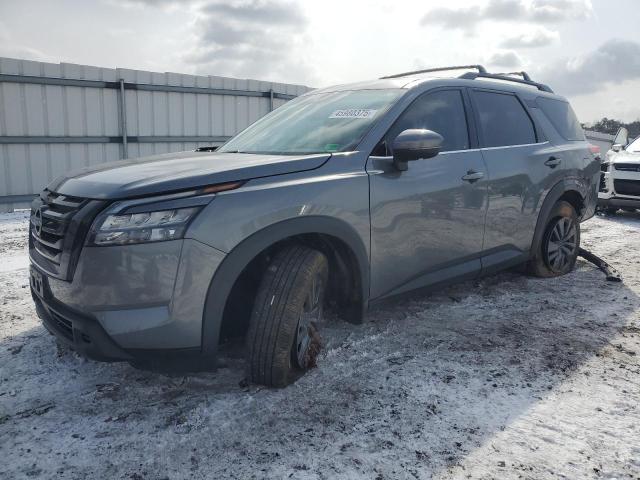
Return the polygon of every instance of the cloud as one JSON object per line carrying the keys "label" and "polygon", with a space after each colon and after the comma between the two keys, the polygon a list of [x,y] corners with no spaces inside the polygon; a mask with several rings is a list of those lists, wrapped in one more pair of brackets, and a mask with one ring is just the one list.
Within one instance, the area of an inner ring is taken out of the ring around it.
{"label": "cloud", "polygon": [[559,36],[558,32],[552,31],[543,27],[539,27],[535,29],[515,36],[506,38],[500,45],[501,47],[509,49],[518,48],[534,48],[547,46],[558,40]]}
{"label": "cloud", "polygon": [[568,20],[584,20],[590,17],[594,11],[590,0],[535,0],[532,4],[529,12],[532,20],[543,23],[548,22],[559,23]]}
{"label": "cloud", "polygon": [[15,43],[6,26],[0,21],[0,57],[4,57],[49,62],[54,60],[54,58],[47,54],[37,49]]}
{"label": "cloud", "polygon": [[0,57],[4,57],[37,61],[48,62],[52,62],[56,60],[56,58],[37,49],[32,48],[25,46],[0,44]]}
{"label": "cloud", "polygon": [[108,3],[119,6],[130,7],[151,7],[155,8],[159,7],[164,8],[172,8],[183,7],[195,3],[195,0],[108,0]]}
{"label": "cloud", "polygon": [[522,22],[538,24],[561,23],[570,20],[582,20],[588,18],[592,13],[593,8],[590,0],[490,0],[483,5],[457,8],[439,7],[431,10],[424,15],[420,21],[421,25],[439,25],[446,28],[462,30],[472,34],[476,26],[485,21],[504,22]]}
{"label": "cloud", "polygon": [[520,58],[518,54],[512,51],[503,51],[495,53],[488,58],[487,57],[486,63],[490,66],[500,67],[507,68],[516,68],[522,65],[523,63],[522,59]]}
{"label": "cloud", "polygon": [[248,2],[232,4],[224,2],[216,2],[205,5],[202,9],[202,13],[214,16],[218,18],[231,20],[235,22],[248,22],[261,25],[265,24],[274,25],[289,25],[306,24],[306,19],[299,5],[295,3],[278,1],[263,1],[253,0]]}
{"label": "cloud", "polygon": [[473,30],[478,21],[482,11],[481,7],[474,6],[456,9],[452,9],[444,7],[435,8],[426,13],[421,19],[420,24],[424,26],[428,26],[434,24],[439,25],[447,29],[456,29],[469,31]]}
{"label": "cloud", "polygon": [[250,0],[231,2],[210,2],[199,7],[194,25],[196,34],[196,46],[183,56],[185,61],[196,66],[197,71],[204,74],[293,80],[302,81],[313,78],[312,69],[303,60],[304,42],[308,40],[303,36],[308,22],[299,4],[283,0]]}
{"label": "cloud", "polygon": [[561,60],[540,71],[537,75],[543,81],[561,94],[570,95],[588,94],[600,91],[609,85],[622,83],[626,81],[640,79],[640,43],[626,40],[613,39],[606,42],[596,49],[579,57]]}

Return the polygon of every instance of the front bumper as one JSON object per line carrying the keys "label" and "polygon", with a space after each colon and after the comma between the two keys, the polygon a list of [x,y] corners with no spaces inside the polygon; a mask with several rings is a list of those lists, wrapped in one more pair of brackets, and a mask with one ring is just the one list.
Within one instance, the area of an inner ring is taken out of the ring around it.
{"label": "front bumper", "polygon": [[[640,171],[635,172],[618,170],[614,167],[610,167],[605,171],[601,172],[600,188],[598,195],[598,206],[602,208],[614,207],[623,208],[640,208],[640,194],[636,195],[636,193],[640,193]],[[623,191],[622,187],[626,188]]]}
{"label": "front bumper", "polygon": [[614,197],[610,197],[604,198],[598,198],[598,206],[602,208],[614,207],[623,208],[640,208],[640,198]]}
{"label": "front bumper", "polygon": [[96,319],[74,312],[62,304],[51,300],[47,301],[37,295],[32,287],[31,291],[37,313],[47,330],[58,338],[60,342],[72,348],[80,354],[88,358],[101,361],[130,361],[134,358],[113,341],[104,330]]}
{"label": "front bumper", "polygon": [[42,286],[32,291],[38,313],[46,327],[62,341],[89,358],[106,361],[125,361],[140,362],[155,358],[173,359],[173,357],[191,356],[201,352],[203,315],[208,288],[214,273],[224,257],[224,253],[191,239],[135,245],[83,248],[71,282],[49,276],[36,266],[32,266],[42,275]]}

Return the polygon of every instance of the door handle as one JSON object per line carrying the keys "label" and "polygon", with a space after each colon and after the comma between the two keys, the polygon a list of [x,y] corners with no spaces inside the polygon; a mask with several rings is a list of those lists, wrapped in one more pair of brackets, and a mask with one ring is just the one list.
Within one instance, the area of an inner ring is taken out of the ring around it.
{"label": "door handle", "polygon": [[462,176],[462,180],[467,182],[472,183],[483,178],[484,177],[484,173],[482,172],[478,172],[473,170],[469,170],[466,175]]}
{"label": "door handle", "polygon": [[553,169],[554,168],[561,164],[561,158],[556,158],[558,157],[551,156],[551,157],[543,163],[547,166],[548,166]]}

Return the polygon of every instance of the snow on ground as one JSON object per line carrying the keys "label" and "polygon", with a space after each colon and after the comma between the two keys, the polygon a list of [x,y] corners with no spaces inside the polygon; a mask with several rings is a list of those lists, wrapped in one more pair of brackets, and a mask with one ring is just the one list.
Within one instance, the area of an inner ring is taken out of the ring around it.
{"label": "snow on ground", "polygon": [[512,272],[391,303],[371,313],[363,326],[352,326],[333,319],[323,330],[326,346],[318,367],[288,389],[276,390],[242,386],[243,368],[240,357],[228,356],[219,372],[193,375],[165,375],[137,370],[125,364],[103,364],[85,360],[57,346],[36,318],[29,294],[25,253],[27,215],[0,215],[0,452],[3,457],[0,478],[48,478],[169,479],[194,478],[378,478],[530,478],[640,478],[640,215],[620,214],[614,218],[596,217],[583,225],[583,245],[611,263],[624,274],[624,284],[611,284],[591,265],[581,260],[573,274],[549,280],[531,278]]}

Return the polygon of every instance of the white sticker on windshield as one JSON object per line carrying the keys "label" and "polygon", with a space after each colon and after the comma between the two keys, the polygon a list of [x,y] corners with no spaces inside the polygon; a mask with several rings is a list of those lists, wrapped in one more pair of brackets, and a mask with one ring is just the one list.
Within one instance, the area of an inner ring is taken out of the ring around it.
{"label": "white sticker on windshield", "polygon": [[373,109],[345,109],[341,110],[337,110],[332,113],[328,118],[371,118],[376,114],[377,110]]}

